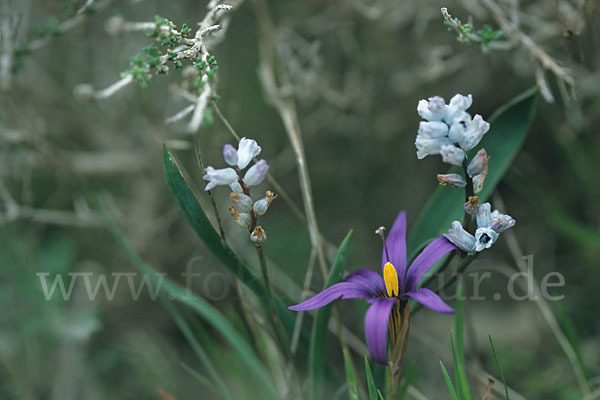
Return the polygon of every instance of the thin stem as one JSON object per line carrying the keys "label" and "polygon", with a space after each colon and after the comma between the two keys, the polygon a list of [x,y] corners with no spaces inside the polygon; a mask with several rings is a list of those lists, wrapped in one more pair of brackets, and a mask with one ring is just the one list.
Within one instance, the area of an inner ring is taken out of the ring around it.
{"label": "thin stem", "polygon": [[[466,182],[465,193],[465,203],[469,202],[470,197],[474,197],[474,187],[472,178],[469,175],[467,171],[468,166],[468,162],[466,158],[463,161],[462,165],[464,172]],[[469,225],[471,220],[471,216],[467,212],[465,208],[462,225],[463,225],[463,229],[468,230]]]}

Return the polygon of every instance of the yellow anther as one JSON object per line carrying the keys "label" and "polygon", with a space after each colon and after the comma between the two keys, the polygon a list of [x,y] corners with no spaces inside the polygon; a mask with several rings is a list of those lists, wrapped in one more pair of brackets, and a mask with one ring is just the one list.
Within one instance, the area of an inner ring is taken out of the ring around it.
{"label": "yellow anther", "polygon": [[384,266],[384,280],[386,288],[387,293],[389,297],[396,296],[399,294],[399,290],[398,275],[396,270],[394,266],[388,261]]}

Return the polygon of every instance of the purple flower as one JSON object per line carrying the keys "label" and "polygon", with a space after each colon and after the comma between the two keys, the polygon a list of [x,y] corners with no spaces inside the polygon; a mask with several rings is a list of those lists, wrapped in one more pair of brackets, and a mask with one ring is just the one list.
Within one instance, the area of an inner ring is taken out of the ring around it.
{"label": "purple flower", "polygon": [[[383,277],[374,271],[367,269],[361,269],[346,277],[343,282],[331,286],[309,299],[299,304],[288,308],[296,311],[320,308],[339,298],[365,298],[371,305],[365,316],[365,335],[368,347],[375,361],[385,365],[387,361],[387,349],[388,331],[395,327],[389,327],[390,319],[395,305],[397,310],[404,310],[409,298],[413,298],[429,308],[440,313],[454,313],[453,309],[446,304],[437,294],[426,288],[418,288],[419,283],[428,270],[442,257],[450,251],[457,248],[444,237],[439,237],[433,240],[416,258],[407,270],[406,239],[406,214],[402,211],[398,216],[384,244],[382,260]],[[383,236],[382,229],[377,231]]]}

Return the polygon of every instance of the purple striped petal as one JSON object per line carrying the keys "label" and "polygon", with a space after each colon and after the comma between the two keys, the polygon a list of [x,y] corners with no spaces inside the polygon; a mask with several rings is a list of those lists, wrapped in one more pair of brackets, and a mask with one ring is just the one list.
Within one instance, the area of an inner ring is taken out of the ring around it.
{"label": "purple striped petal", "polygon": [[405,295],[413,298],[421,303],[427,307],[437,312],[442,313],[454,313],[454,310],[449,306],[435,293],[429,289],[425,288],[421,288],[416,290],[405,293]]}
{"label": "purple striped petal", "polygon": [[416,258],[408,269],[406,286],[404,287],[409,291],[414,291],[417,287],[420,281],[429,269],[443,256],[450,251],[456,249],[456,246],[449,241],[444,237],[438,237],[429,244]]}
{"label": "purple striped petal", "polygon": [[[401,282],[405,274],[407,261],[406,250],[406,215],[404,211],[401,211],[398,215],[386,239],[386,245],[389,256],[389,260],[395,267],[399,277],[399,282]],[[382,258],[382,270],[388,260],[386,252],[384,247]]]}
{"label": "purple striped petal", "polygon": [[298,311],[303,310],[310,310],[322,307],[339,298],[372,298],[370,291],[360,285],[355,284],[355,283],[341,282],[325,289],[311,298],[299,304],[289,307],[290,310]]}
{"label": "purple striped petal", "polygon": [[345,278],[343,282],[355,283],[353,284],[359,285],[371,292],[373,296],[377,296],[381,294],[386,292],[385,285],[384,281],[381,275],[372,270],[368,269],[360,269]]}
{"label": "purple striped petal", "polygon": [[395,299],[381,298],[371,299],[371,305],[365,316],[365,334],[367,345],[372,356],[375,361],[381,364],[387,364],[387,340],[389,319],[390,313],[396,301]]}

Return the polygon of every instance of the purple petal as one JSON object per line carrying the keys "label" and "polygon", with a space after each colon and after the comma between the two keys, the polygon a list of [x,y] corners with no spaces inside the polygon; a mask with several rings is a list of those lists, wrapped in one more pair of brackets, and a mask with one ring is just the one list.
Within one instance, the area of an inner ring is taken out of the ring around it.
{"label": "purple petal", "polygon": [[299,304],[289,307],[290,310],[298,311],[301,310],[310,310],[322,307],[339,298],[372,298],[370,291],[361,286],[354,283],[342,282],[325,289],[311,298]]}
{"label": "purple petal", "polygon": [[[401,282],[405,274],[407,261],[406,252],[406,215],[403,210],[397,217],[386,239],[386,244],[389,256],[389,260],[394,266],[399,276],[399,282]],[[388,260],[385,248],[382,255],[382,269]]]}
{"label": "purple petal", "polygon": [[390,313],[396,301],[395,299],[381,298],[371,300],[372,304],[365,315],[365,334],[367,345],[372,356],[375,361],[381,364],[387,364],[387,339],[389,319]]}
{"label": "purple petal", "polygon": [[373,296],[377,296],[382,293],[386,293],[385,285],[384,281],[381,275],[372,270],[368,269],[360,269],[345,278],[343,282],[355,283],[353,284],[359,285],[365,289],[371,291]]}
{"label": "purple petal", "polygon": [[443,256],[450,251],[456,249],[456,246],[449,241],[444,237],[438,237],[429,244],[416,258],[408,269],[407,280],[405,288],[410,291],[415,290],[422,278],[431,267]]}
{"label": "purple petal", "polygon": [[421,303],[427,307],[437,312],[442,313],[454,313],[454,310],[443,301],[439,296],[429,289],[425,288],[421,288],[416,290],[405,293],[405,295],[413,298]]}

